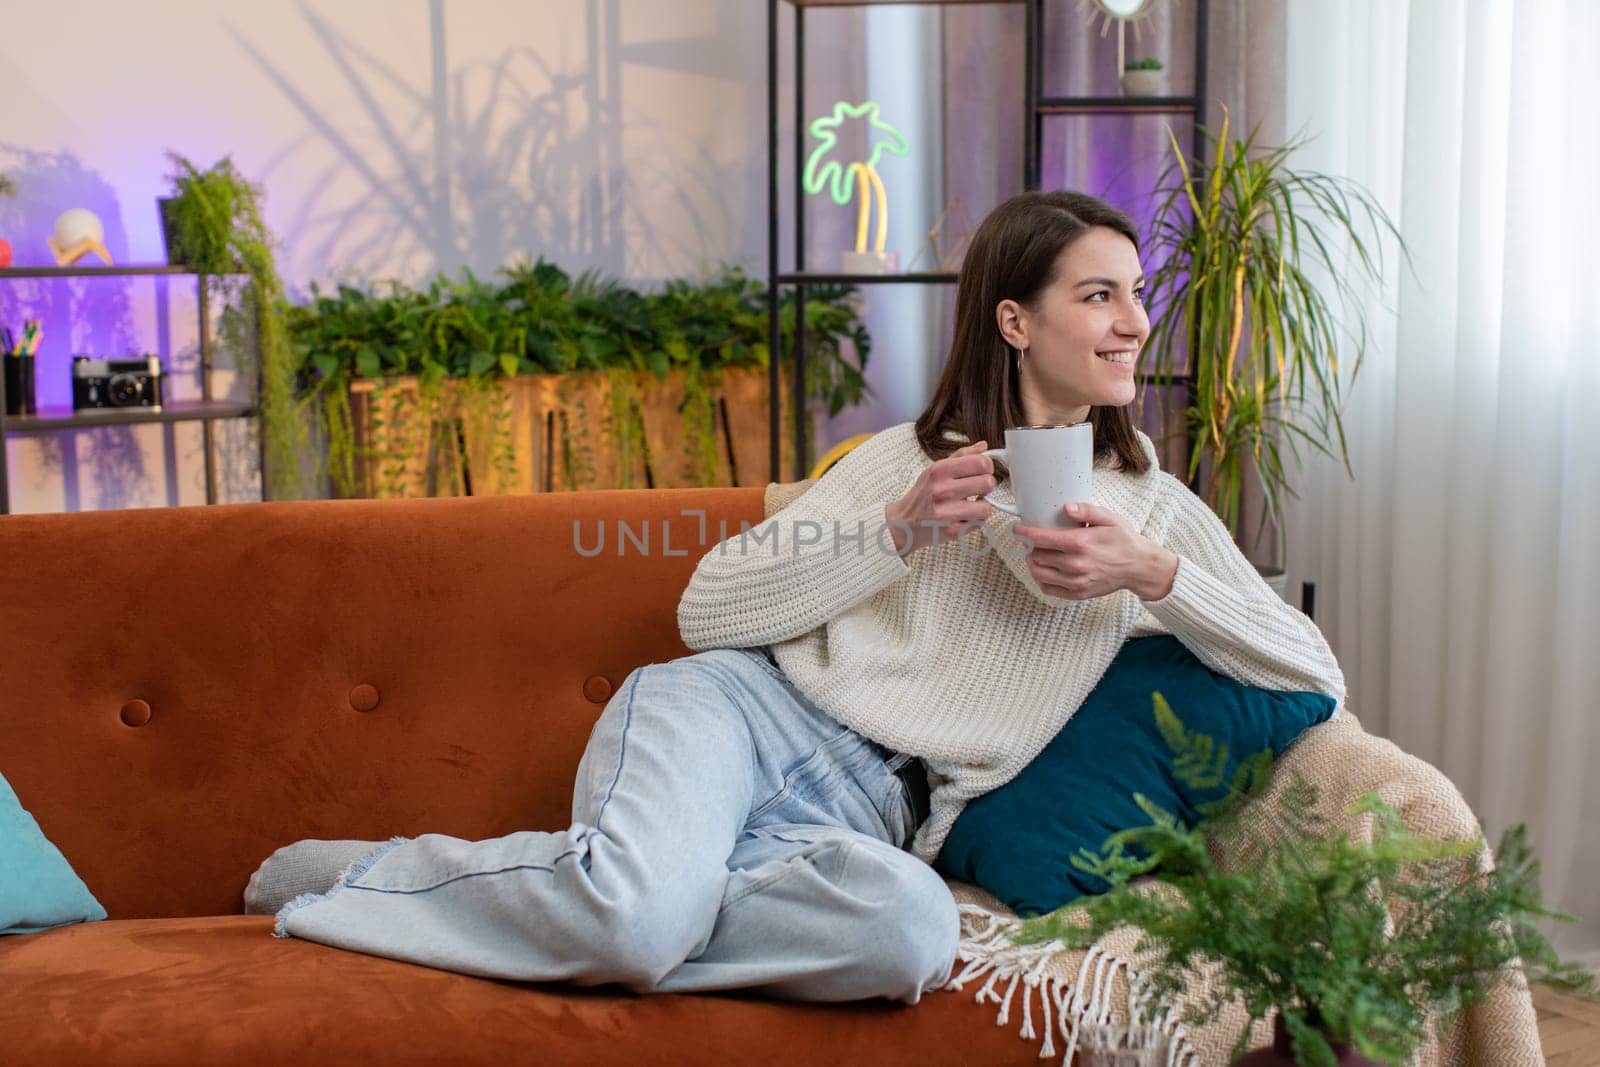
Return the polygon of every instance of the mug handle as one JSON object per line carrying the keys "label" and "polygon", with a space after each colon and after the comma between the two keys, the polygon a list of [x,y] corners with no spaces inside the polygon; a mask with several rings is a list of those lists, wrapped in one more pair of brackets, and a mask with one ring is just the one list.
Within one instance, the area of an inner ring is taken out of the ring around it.
{"label": "mug handle", "polygon": [[[993,500],[990,495],[985,495],[982,499],[991,504],[991,506],[1014,517],[1020,518],[1020,512],[1016,506]],[[995,448],[984,451],[981,455],[998,459],[1009,464],[1006,448]]]}

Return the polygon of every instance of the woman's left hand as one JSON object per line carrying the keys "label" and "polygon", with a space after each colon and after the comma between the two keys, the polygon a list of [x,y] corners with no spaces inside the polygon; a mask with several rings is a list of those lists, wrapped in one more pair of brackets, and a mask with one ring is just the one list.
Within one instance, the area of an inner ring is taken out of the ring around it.
{"label": "woman's left hand", "polygon": [[1089,503],[1073,503],[1063,509],[1069,520],[1083,525],[1067,529],[1043,529],[1014,523],[1011,532],[1029,546],[1028,571],[1046,595],[1072,600],[1087,600],[1126,588],[1145,601],[1160,600],[1170,592],[1178,564],[1177,555],[1129,527],[1119,515]]}

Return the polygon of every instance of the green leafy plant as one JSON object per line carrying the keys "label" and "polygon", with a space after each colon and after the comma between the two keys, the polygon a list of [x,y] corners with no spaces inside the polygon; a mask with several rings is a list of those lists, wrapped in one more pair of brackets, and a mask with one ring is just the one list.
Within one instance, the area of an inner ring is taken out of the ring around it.
{"label": "green leafy plant", "polygon": [[[573,410],[574,423],[559,428],[567,445],[568,484],[582,484],[590,468],[591,435],[603,427],[630,456],[645,447],[637,409],[641,383],[683,371],[688,395],[681,413],[689,441],[686,463],[707,482],[714,480],[717,451],[710,391],[724,368],[768,365],[766,289],[735,268],[702,280],[671,279],[655,292],[642,292],[590,271],[575,278],[543,259],[506,268],[491,282],[464,271],[455,280],[440,275],[419,289],[396,283],[311,289],[311,300],[286,310],[294,361],[304,399],[321,412],[327,438],[329,473],[343,492],[354,491],[356,455],[348,392],[352,380],[417,377],[420,399],[435,398],[446,379],[483,383],[466,394],[484,407],[468,417],[487,419],[507,401],[495,384],[519,374],[603,373],[612,384],[608,411]],[[809,287],[805,306],[810,396],[832,415],[870,394],[863,372],[871,344],[848,286]],[[779,312],[785,356],[793,349],[795,302],[788,293]],[[497,466],[511,465],[508,430],[491,432]],[[406,456],[390,456],[385,465],[400,476]]]}
{"label": "green leafy plant", "polygon": [[1124,66],[1124,71],[1135,70],[1160,70],[1164,69],[1164,63],[1159,59],[1152,57],[1127,62]]}
{"label": "green leafy plant", "polygon": [[276,267],[275,242],[261,215],[261,191],[245,179],[228,156],[203,171],[181,155],[170,152],[172,199],[167,208],[172,230],[188,267],[204,275],[202,284],[213,285],[226,302],[222,334],[240,366],[256,365],[260,384],[258,433],[262,433],[270,498],[291,498],[301,495],[300,464],[308,443],[307,427],[295,397],[296,366],[286,327],[284,289]]}
{"label": "green leafy plant", "polygon": [[[1292,169],[1288,161],[1303,139],[1275,148],[1257,148],[1255,130],[1244,140],[1230,139],[1226,113],[1219,133],[1209,135],[1217,162],[1207,170],[1192,170],[1169,127],[1173,160],[1159,181],[1145,251],[1158,265],[1149,281],[1154,320],[1147,347],[1152,375],[1163,384],[1194,374],[1185,418],[1193,439],[1188,478],[1193,481],[1204,471],[1201,494],[1237,536],[1246,456],[1253,461],[1266,506],[1261,520],[1274,519],[1281,535],[1283,495],[1293,495],[1278,444],[1286,440],[1295,456],[1300,442],[1342,461],[1353,477],[1341,417],[1347,381],[1353,381],[1366,347],[1366,327],[1355,279],[1382,279],[1381,236],[1387,231],[1406,248],[1388,214],[1360,186],[1348,180]],[[1337,250],[1348,241],[1349,263]]]}
{"label": "green leafy plant", "polygon": [[[1111,836],[1101,853],[1074,856],[1073,864],[1110,882],[1110,893],[1024,923],[1015,937],[1030,944],[1055,939],[1084,948],[1113,930],[1132,926],[1144,932],[1138,952],[1151,960],[1145,972],[1155,1002],[1163,1011],[1188,991],[1185,1022],[1208,1022],[1223,1004],[1241,1000],[1253,1024],[1275,1008],[1281,1013],[1300,1063],[1322,1067],[1335,1064],[1331,1043],[1351,1043],[1366,1057],[1397,1063],[1418,1050],[1430,1015],[1442,1024],[1456,1011],[1484,1000],[1496,985],[1513,979],[1520,958],[1530,980],[1593,997],[1596,977],[1559,959],[1533,920],[1572,918],[1543,907],[1538,886],[1538,867],[1521,826],[1506,832],[1490,865],[1483,839],[1445,840],[1410,833],[1392,807],[1370,793],[1344,813],[1373,819],[1371,841],[1357,841],[1316,814],[1317,790],[1297,775],[1285,789],[1272,833],[1254,836],[1240,827],[1244,804],[1260,793],[1271,775],[1270,751],[1242,760],[1223,797],[1202,809],[1202,822],[1191,828],[1140,794],[1135,798],[1152,823]],[[1207,737],[1188,732],[1158,693],[1154,713],[1175,756],[1174,774],[1195,787],[1218,783],[1220,762]],[[1139,877],[1152,874],[1176,893],[1153,892]],[[1241,1034],[1234,1056],[1246,1051],[1250,1025]],[[1226,865],[1218,860],[1224,840],[1233,854]]]}

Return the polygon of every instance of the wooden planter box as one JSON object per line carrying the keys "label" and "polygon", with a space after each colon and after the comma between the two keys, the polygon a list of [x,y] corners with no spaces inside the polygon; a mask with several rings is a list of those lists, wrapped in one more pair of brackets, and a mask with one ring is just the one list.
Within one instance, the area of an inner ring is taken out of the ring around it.
{"label": "wooden planter box", "polygon": [[[457,496],[616,488],[764,485],[770,480],[768,374],[763,367],[734,367],[707,376],[710,451],[702,456],[701,439],[685,416],[689,394],[686,371],[674,370],[663,380],[650,373],[531,375],[480,383],[448,380],[425,402],[416,378],[352,381],[350,401],[357,456],[357,494],[370,497]],[[789,469],[793,443],[783,435],[783,470]]]}

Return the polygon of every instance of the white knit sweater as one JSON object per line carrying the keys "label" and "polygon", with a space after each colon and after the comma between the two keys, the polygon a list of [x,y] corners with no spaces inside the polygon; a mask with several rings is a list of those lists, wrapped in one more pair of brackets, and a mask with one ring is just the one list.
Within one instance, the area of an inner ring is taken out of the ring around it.
{"label": "white knit sweater", "polygon": [[[911,422],[881,432],[852,451],[793,503],[746,534],[732,537],[703,556],[681,599],[677,615],[683,640],[693,650],[771,645],[780,666],[801,692],[840,723],[887,747],[923,758],[932,788],[931,812],[912,844],[915,854],[931,862],[966,802],[1012,780],[1070,719],[1128,637],[1170,631],[1211,668],[1248,685],[1344,697],[1343,673],[1313,622],[1273,593],[1238,550],[1221,521],[1181,482],[1156,468],[1153,445],[1139,435],[1153,468],[1142,476],[1098,466],[1092,498],[1180,558],[1171,593],[1159,601],[1143,602],[1127,590],[1078,603],[1047,597],[1026,570],[1026,548],[1008,529],[1017,520],[996,509],[981,531],[901,558],[894,551],[884,512],[932,462],[920,449]],[[1009,481],[994,496],[1013,503]]]}

